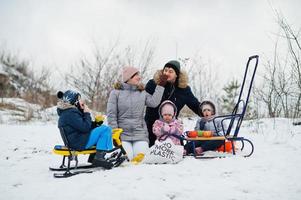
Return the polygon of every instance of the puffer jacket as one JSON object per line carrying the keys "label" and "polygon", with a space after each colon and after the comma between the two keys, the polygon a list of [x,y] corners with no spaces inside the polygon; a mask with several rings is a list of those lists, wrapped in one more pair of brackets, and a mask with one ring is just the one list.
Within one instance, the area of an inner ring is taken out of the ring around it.
{"label": "puffer jacket", "polygon": [[92,125],[90,113],[83,113],[78,110],[79,109],[72,105],[59,101],[58,104],[57,108],[57,112],[59,116],[58,125],[59,128],[63,128],[66,136],[69,142],[70,147],[77,150],[81,150],[85,149],[85,147],[89,139],[91,128],[92,130]]}
{"label": "puffer jacket", "polygon": [[[184,106],[187,105],[194,113],[199,114],[199,107],[200,103],[196,97],[193,94],[190,87],[188,85],[188,77],[186,73],[187,72],[182,71],[181,70],[177,86],[170,83],[165,84],[165,90],[163,95],[161,101],[162,102],[166,100],[169,100],[173,102],[177,108],[178,114],[177,112],[176,118],[178,117],[179,113]],[[159,115],[158,110],[159,110],[159,106],[158,106],[154,108],[147,107],[146,110],[145,119],[147,123],[152,125],[153,124],[155,120],[159,119]],[[162,74],[162,70],[158,70],[155,74],[153,79],[149,80],[147,84],[145,89],[148,93],[153,94],[155,88],[159,81],[160,74]]]}
{"label": "puffer jacket", "polygon": [[212,116],[212,117],[208,119],[204,118],[199,118],[196,123],[195,130],[200,130],[213,131],[213,136],[223,136],[223,132],[221,123],[221,119],[216,119],[215,122],[217,130],[217,132],[214,126],[213,119],[216,116]]}
{"label": "puffer jacket", "polygon": [[108,124],[113,128],[122,128],[123,132],[120,138],[124,141],[148,141],[148,133],[145,122],[143,117],[145,108],[145,106],[154,107],[158,106],[162,97],[165,88],[161,86],[157,86],[152,96],[144,90],[139,87],[127,84],[128,83],[119,83],[115,85],[115,89],[111,91],[108,101],[107,108],[107,116]]}
{"label": "puffer jacket", "polygon": [[[175,105],[170,101],[165,101],[160,105],[159,110],[160,119],[155,121],[153,125],[153,132],[157,137],[158,140],[163,134],[174,134],[180,136],[182,135],[183,131],[183,126],[181,122],[175,118],[177,111],[177,109]],[[166,104],[171,104],[174,108],[175,113],[171,122],[169,123],[165,122],[161,113],[162,107]],[[170,138],[176,146],[181,144],[180,140],[176,138],[171,136]],[[163,136],[160,141],[164,140],[167,137]]]}

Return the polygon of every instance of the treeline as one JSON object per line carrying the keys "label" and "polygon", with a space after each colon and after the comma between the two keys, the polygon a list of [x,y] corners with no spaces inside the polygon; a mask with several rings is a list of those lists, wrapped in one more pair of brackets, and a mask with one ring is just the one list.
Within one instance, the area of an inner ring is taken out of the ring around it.
{"label": "treeline", "polygon": [[[280,29],[279,34],[276,35],[276,39],[273,56],[266,58],[261,57],[259,68],[263,69],[256,77],[256,84],[253,89],[247,115],[246,118],[269,117],[287,117],[296,118],[301,116],[301,84],[300,53],[301,51],[298,34],[282,15],[275,11],[276,19]],[[74,88],[81,92],[89,105],[93,110],[105,112],[108,97],[114,83],[119,79],[122,66],[131,65],[140,68],[144,83],[152,77],[156,70],[160,69],[164,66],[153,66],[155,55],[155,48],[149,40],[139,48],[129,46],[125,48],[120,47],[119,42],[111,45],[106,48],[95,48],[93,56],[80,58],[63,76],[67,87]],[[0,72],[0,97],[21,97],[32,103],[36,103],[48,108],[56,104],[56,90],[50,86],[51,75],[50,70],[45,69],[38,73],[29,69],[29,62],[25,61],[21,61],[15,56],[2,49],[0,56],[0,64],[3,68]],[[239,93],[240,85],[242,78],[237,80],[234,78],[222,86],[218,85],[220,77],[220,72],[213,62],[207,61],[197,54],[193,57],[189,58],[177,58],[181,63],[184,70],[188,73],[189,79],[189,83],[194,93],[200,101],[209,99],[215,102],[220,114],[226,114],[232,111]],[[286,44],[286,49],[279,49],[279,42]],[[184,109],[183,114],[190,114],[189,109]]]}

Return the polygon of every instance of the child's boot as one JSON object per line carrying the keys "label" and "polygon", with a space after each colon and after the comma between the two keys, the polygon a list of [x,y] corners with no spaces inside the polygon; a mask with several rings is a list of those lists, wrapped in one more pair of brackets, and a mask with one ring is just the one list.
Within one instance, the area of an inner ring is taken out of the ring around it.
{"label": "child's boot", "polygon": [[105,159],[106,152],[101,150],[97,150],[95,157],[93,161],[93,165],[97,167],[102,167],[106,169],[111,169],[113,166],[113,164]]}
{"label": "child's boot", "polygon": [[95,154],[97,153],[93,153],[89,155],[87,163],[88,162],[89,163],[93,163],[93,161],[95,157]]}
{"label": "child's boot", "polygon": [[143,153],[139,153],[130,161],[134,164],[140,164],[138,163],[142,162],[143,158],[144,160],[145,155]]}
{"label": "child's boot", "polygon": [[200,147],[196,147],[198,148],[195,148],[195,152],[197,156],[202,155],[203,151],[204,150]]}

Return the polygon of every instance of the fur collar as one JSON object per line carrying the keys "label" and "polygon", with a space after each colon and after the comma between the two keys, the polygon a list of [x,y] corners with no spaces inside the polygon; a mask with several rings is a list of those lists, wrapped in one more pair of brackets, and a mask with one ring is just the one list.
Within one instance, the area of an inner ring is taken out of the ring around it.
{"label": "fur collar", "polygon": [[[117,90],[121,90],[124,89],[123,85],[124,84],[120,82],[116,82],[113,86],[113,88]],[[146,88],[144,86],[141,82],[137,87],[137,90],[142,91]]]}
{"label": "fur collar", "polygon": [[[188,86],[188,76],[186,72],[182,71],[181,70],[179,77],[179,79],[177,87],[184,89],[185,88]],[[163,70],[157,70],[156,73],[155,73],[153,78],[156,84],[160,83],[159,82],[159,77],[161,73],[162,75]]]}
{"label": "fur collar", "polygon": [[68,103],[61,100],[59,100],[57,104],[57,108],[62,109],[60,110],[65,110],[71,108],[76,108],[76,106],[74,105],[72,105]]}

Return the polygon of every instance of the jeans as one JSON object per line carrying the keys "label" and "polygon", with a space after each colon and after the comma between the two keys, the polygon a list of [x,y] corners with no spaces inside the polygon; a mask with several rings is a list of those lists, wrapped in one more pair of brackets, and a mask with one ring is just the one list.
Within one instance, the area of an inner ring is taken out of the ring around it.
{"label": "jeans", "polygon": [[89,139],[86,145],[87,150],[89,148],[90,148],[95,145],[97,150],[110,150],[113,148],[112,137],[112,130],[109,126],[103,125],[100,126],[95,128],[91,131]]}
{"label": "jeans", "polygon": [[124,148],[127,153],[128,157],[130,160],[134,157],[139,153],[141,153],[145,154],[149,147],[148,146],[148,142],[144,141],[122,141],[122,144]]}

